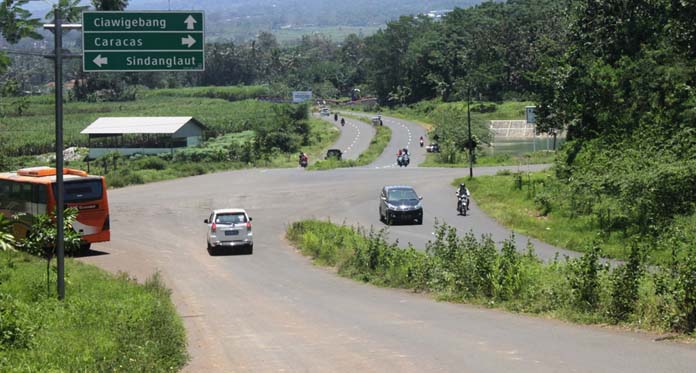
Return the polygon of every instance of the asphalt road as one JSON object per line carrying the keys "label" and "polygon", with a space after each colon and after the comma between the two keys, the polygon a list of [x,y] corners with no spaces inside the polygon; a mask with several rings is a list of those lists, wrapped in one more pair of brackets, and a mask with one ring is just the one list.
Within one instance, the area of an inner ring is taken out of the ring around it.
{"label": "asphalt road", "polygon": [[[427,146],[427,132],[419,125],[411,122],[389,117],[382,116],[383,124],[391,129],[392,135],[389,143],[382,154],[371,164],[365,167],[376,169],[388,168],[399,168],[396,162],[398,150],[405,148],[409,150],[410,158],[410,163],[409,167],[413,168],[424,161],[426,152],[424,147],[420,149],[419,140],[422,135]],[[355,112],[346,112],[346,114],[370,118],[375,115]]]}
{"label": "asphalt road", "polygon": [[[264,371],[413,372],[436,371],[477,372],[692,372],[696,364],[696,347],[672,342],[655,342],[653,335],[582,326],[460,304],[440,303],[427,296],[400,290],[379,288],[338,277],[332,271],[314,266],[288,244],[283,236],[288,223],[305,218],[328,218],[339,223],[384,226],[378,220],[378,194],[382,184],[412,184],[423,197],[425,213],[423,226],[391,226],[389,237],[421,247],[432,237],[434,218],[476,233],[490,233],[498,241],[511,234],[481,213],[473,203],[470,217],[456,216],[453,178],[467,174],[465,170],[390,167],[396,153],[384,155],[371,167],[313,172],[297,169],[232,171],[131,187],[110,191],[112,242],[93,246],[103,254],[82,259],[113,271],[127,271],[141,280],[158,270],[173,291],[173,297],[187,329],[192,360],[185,371],[196,372]],[[211,208],[244,207],[254,219],[254,255],[209,256],[205,247],[205,220]],[[384,123],[395,128],[393,146],[418,138],[417,132],[404,133],[402,125],[414,132],[415,125],[388,118]],[[548,258],[557,249],[541,244],[536,251]],[[476,174],[495,173],[495,168],[475,169]],[[517,240],[525,244],[526,238],[517,236]]]}
{"label": "asphalt road", "polygon": [[338,121],[334,121],[333,115],[321,118],[334,124],[337,128],[341,130],[341,134],[335,143],[330,147],[342,150],[342,158],[355,160],[368,148],[371,140],[375,134],[374,128],[368,124],[361,121],[349,118],[344,118],[346,122],[344,126],[340,126],[340,119],[343,117],[339,117]]}

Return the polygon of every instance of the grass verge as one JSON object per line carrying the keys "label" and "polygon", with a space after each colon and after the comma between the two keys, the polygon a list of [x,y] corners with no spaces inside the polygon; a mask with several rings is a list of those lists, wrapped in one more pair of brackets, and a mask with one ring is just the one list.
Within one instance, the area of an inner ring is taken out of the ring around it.
{"label": "grass verge", "polygon": [[[335,159],[319,160],[308,167],[309,170],[325,170],[339,168],[364,166],[373,162],[381,155],[391,139],[391,128],[384,126],[376,126],[376,135],[374,136],[365,152],[361,153],[357,160],[343,160],[339,161]],[[370,123],[368,119],[355,117],[354,119],[361,120],[367,123]]]}
{"label": "grass verge", "polygon": [[[556,154],[555,152],[539,151],[537,152],[518,154],[498,154],[493,156],[489,155],[484,155],[477,157],[474,167],[505,166],[521,166],[531,164],[549,164],[554,162]],[[428,153],[424,162],[419,165],[421,167],[435,167],[458,168],[469,168],[468,160],[456,163],[448,163],[439,159],[439,153]]]}
{"label": "grass verge", "polygon": [[456,229],[443,224],[435,226],[435,240],[428,244],[424,252],[411,247],[403,249],[387,241],[387,232],[358,229],[315,220],[294,222],[288,227],[287,237],[305,255],[311,256],[316,264],[337,267],[339,275],[381,286],[403,288],[430,292],[440,299],[471,303],[518,312],[542,315],[576,322],[621,325],[644,330],[677,332],[685,336],[696,337],[696,299],[687,293],[696,291],[696,282],[692,280],[696,265],[696,244],[684,248],[685,257],[691,258],[672,268],[647,271],[642,263],[641,246],[633,246],[631,258],[626,264],[613,268],[600,263],[601,248],[594,246],[581,258],[558,260],[548,263],[541,262],[530,246],[521,254],[515,246],[513,238],[506,240],[499,249],[489,235],[478,239],[471,233],[458,237]]}
{"label": "grass verge", "polygon": [[606,257],[625,259],[631,254],[626,244],[628,238],[618,234],[602,234],[598,221],[593,216],[572,214],[556,202],[543,200],[548,194],[544,192],[545,185],[551,177],[550,171],[520,174],[505,171],[493,176],[479,176],[473,179],[466,177],[456,179],[453,184],[466,183],[479,208],[507,228],[550,244],[576,251],[582,252],[588,249],[587,242],[601,242]]}
{"label": "grass verge", "polygon": [[176,371],[182,368],[187,361],[185,331],[170,299],[170,291],[164,287],[158,275],[147,280],[143,286],[124,275],[114,276],[98,268],[69,259],[66,260],[66,299],[58,302],[55,292],[55,276],[47,291],[45,261],[24,253],[0,250],[0,361],[0,371],[26,372],[39,371],[91,372],[104,371],[128,371],[153,372]]}

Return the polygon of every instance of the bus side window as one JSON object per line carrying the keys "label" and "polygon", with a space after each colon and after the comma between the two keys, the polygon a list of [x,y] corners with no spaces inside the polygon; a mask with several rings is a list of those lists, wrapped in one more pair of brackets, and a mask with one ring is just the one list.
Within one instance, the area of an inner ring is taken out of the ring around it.
{"label": "bus side window", "polygon": [[11,186],[9,181],[1,180],[0,181],[0,209],[8,208],[7,207],[9,202],[10,196],[10,192]]}
{"label": "bus side window", "polygon": [[28,183],[19,183],[20,189],[20,193],[19,198],[21,207],[23,212],[34,213],[32,206],[32,185]]}
{"label": "bus side window", "polygon": [[46,214],[46,204],[48,200],[48,187],[43,184],[34,185],[34,193],[35,199],[32,201],[36,207],[36,214]]}
{"label": "bus side window", "polygon": [[32,208],[32,214],[46,214],[47,190],[47,186],[42,184],[33,184],[32,187],[32,196],[31,200]]}
{"label": "bus side window", "polygon": [[21,207],[21,197],[20,199],[21,191],[20,184],[16,182],[10,182],[9,185],[8,209],[14,212],[22,212]]}

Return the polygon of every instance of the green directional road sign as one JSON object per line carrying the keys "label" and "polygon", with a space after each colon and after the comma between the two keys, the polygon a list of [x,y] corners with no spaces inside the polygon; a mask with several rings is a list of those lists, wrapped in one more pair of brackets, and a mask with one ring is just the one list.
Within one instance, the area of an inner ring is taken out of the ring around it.
{"label": "green directional road sign", "polygon": [[84,11],[83,16],[83,70],[87,72],[113,71],[204,71],[204,15],[202,11],[175,11],[159,12],[155,11],[115,12]]}

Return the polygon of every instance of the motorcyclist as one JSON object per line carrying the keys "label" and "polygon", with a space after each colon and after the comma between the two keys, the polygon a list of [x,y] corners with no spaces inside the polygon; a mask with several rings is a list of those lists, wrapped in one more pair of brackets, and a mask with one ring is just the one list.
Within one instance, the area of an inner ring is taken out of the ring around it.
{"label": "motorcyclist", "polygon": [[468,189],[465,185],[464,183],[460,183],[457,191],[456,194],[458,198],[457,208],[459,211],[462,196],[466,196],[467,200],[467,204],[466,208],[469,209],[470,193]]}
{"label": "motorcyclist", "polygon": [[306,154],[304,152],[300,152],[299,157],[299,162],[302,167],[306,166],[308,162],[308,158]]}
{"label": "motorcyclist", "polygon": [[345,124],[345,119],[343,118],[341,118],[341,125],[344,126]]}
{"label": "motorcyclist", "polygon": [[338,116],[336,112],[334,115],[334,120],[337,121],[338,121]]}
{"label": "motorcyclist", "polygon": [[424,145],[424,140],[423,136],[420,136],[420,147],[423,147]]}

